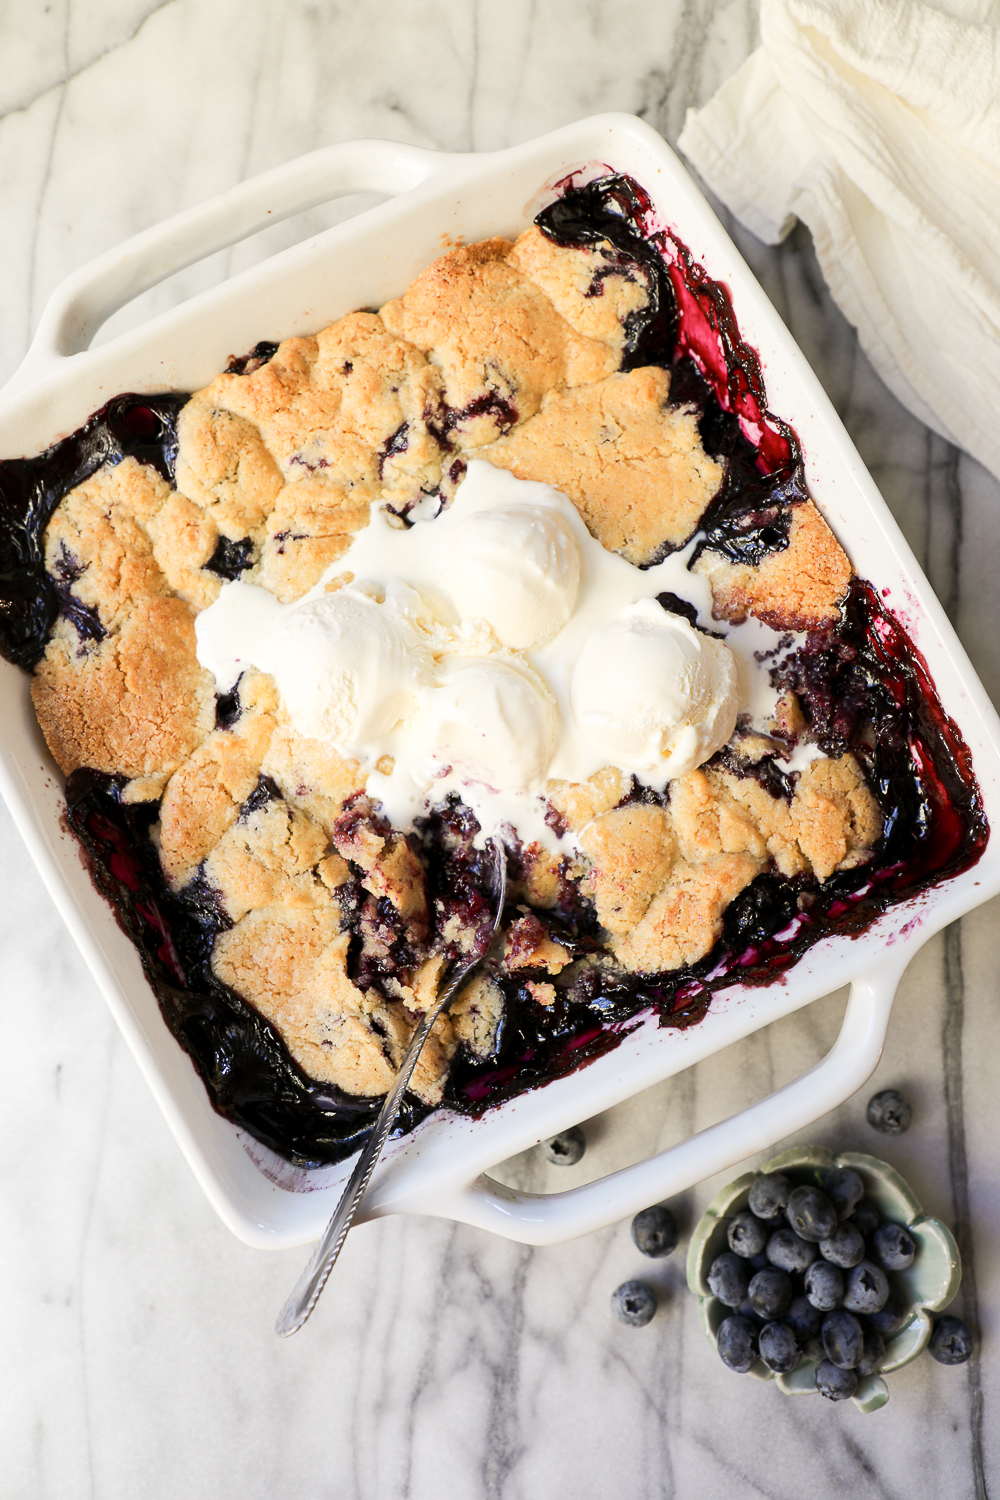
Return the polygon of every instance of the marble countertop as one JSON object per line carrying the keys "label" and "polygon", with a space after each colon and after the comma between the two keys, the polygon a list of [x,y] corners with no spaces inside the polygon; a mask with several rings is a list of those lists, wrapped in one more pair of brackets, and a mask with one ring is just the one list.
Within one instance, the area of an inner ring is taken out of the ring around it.
{"label": "marble countertop", "polygon": [[[201,1194],[4,811],[0,811],[4,1037],[0,1051],[2,1376],[0,1494],[41,1500],[133,1500],[139,1496],[389,1500],[459,1497],[797,1497],[971,1497],[1000,1487],[1000,1208],[995,1049],[1000,945],[993,902],[922,948],[902,980],[883,1059],[871,1085],[799,1138],[888,1154],[930,1210],[953,1225],[965,1260],[963,1314],[980,1332],[976,1356],[952,1370],[924,1357],[892,1378],[890,1405],[873,1416],[733,1377],[709,1352],[684,1285],[682,1252],[656,1263],[636,1253],[626,1223],[552,1249],[533,1250],[437,1220],[389,1218],[355,1230],[321,1306],[303,1334],[282,1344],[271,1328],[304,1254],[254,1252],[230,1236]],[[64,275],[146,225],[317,145],[371,135],[447,150],[495,150],[607,108],[637,113],[675,142],[687,107],[704,101],[755,44],[754,0],[509,0],[501,7],[470,0],[360,0],[353,5],[292,0],[67,0],[31,7],[0,2],[0,380],[15,370],[51,290]],[[822,380],[938,593],[995,702],[1000,702],[1000,492],[984,470],[911,419],[877,380],[826,292],[805,231],[768,250],[737,229],[736,240]],[[839,993],[587,1125],[590,1149],[580,1167],[558,1170],[526,1157],[507,1167],[509,1179],[538,1188],[563,1186],[675,1142],[805,1070],[834,1040],[845,1002]],[[175,277],[111,320],[105,338],[346,211],[320,210]],[[864,1099],[889,1084],[903,1088],[915,1106],[911,1132],[888,1145],[864,1124]],[[617,1325],[608,1308],[615,1285],[643,1274],[662,1292],[658,1317],[643,1331]],[[687,1232],[719,1183],[708,1182],[675,1204]]]}

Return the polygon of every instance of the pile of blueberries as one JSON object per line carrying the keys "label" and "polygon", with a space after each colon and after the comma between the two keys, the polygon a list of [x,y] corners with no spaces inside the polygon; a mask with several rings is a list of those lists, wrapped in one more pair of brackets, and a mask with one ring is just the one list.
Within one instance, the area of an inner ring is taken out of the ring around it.
{"label": "pile of blueberries", "polygon": [[[903,1325],[911,1309],[891,1275],[912,1265],[918,1248],[909,1232],[897,1223],[883,1223],[877,1209],[865,1198],[862,1177],[849,1167],[827,1173],[821,1187],[777,1173],[757,1177],[750,1190],[748,1208],[728,1221],[729,1250],[716,1256],[708,1272],[709,1287],[718,1300],[733,1310],[717,1329],[716,1344],[723,1362],[738,1374],[748,1372],[758,1356],[774,1373],[789,1373],[805,1358],[817,1361],[815,1387],[833,1402],[852,1397],[861,1378],[877,1373],[885,1356],[885,1340]],[[971,1334],[956,1318],[941,1318],[934,1331],[930,1351],[943,1363],[959,1363],[971,1353]]]}

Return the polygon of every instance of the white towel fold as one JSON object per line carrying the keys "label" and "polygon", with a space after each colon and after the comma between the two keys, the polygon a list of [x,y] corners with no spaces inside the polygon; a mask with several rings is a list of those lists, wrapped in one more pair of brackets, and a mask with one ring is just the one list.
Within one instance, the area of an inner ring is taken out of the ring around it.
{"label": "white towel fold", "polygon": [[743,223],[767,243],[778,243],[799,218],[811,229],[820,263],[835,300],[858,332],[862,346],[887,385],[918,418],[972,454],[1000,479],[1000,0],[761,0],[761,46],[703,109],[689,112],[679,145],[705,180]]}

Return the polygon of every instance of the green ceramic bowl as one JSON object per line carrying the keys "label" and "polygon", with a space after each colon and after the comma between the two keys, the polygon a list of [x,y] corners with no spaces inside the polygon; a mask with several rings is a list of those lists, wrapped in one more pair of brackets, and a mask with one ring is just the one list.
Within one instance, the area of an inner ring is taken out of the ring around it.
{"label": "green ceramic bowl", "polygon": [[[732,1310],[711,1295],[706,1273],[717,1255],[728,1249],[727,1230],[730,1218],[747,1208],[750,1187],[758,1176],[779,1171],[794,1173],[801,1181],[819,1184],[826,1173],[838,1167],[852,1167],[863,1179],[866,1194],[885,1219],[906,1226],[917,1246],[917,1254],[909,1270],[892,1272],[892,1280],[908,1299],[912,1310],[903,1325],[886,1343],[886,1354],[880,1373],[861,1379],[852,1401],[865,1413],[879,1409],[889,1398],[884,1376],[910,1362],[925,1348],[933,1328],[929,1314],[943,1309],[956,1296],[961,1280],[960,1254],[951,1232],[940,1220],[926,1215],[904,1179],[888,1164],[864,1153],[846,1152],[836,1155],[824,1148],[807,1146],[789,1149],[727,1185],[712,1201],[692,1233],[687,1262],[687,1281],[698,1298],[702,1326],[714,1349],[716,1330]],[[804,1360],[790,1374],[776,1375],[758,1359],[748,1373],[775,1381],[785,1394],[815,1394],[815,1360]]]}

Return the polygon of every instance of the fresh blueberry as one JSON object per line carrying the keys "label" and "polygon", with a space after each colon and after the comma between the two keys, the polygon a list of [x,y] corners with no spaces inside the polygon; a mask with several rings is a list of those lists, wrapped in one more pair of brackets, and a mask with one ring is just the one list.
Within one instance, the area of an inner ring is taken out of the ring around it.
{"label": "fresh blueberry", "polygon": [[839,1168],[827,1174],[823,1180],[823,1190],[833,1203],[841,1220],[849,1217],[864,1194],[864,1184],[858,1173],[850,1168]]}
{"label": "fresh blueberry", "polygon": [[837,1212],[831,1200],[819,1189],[808,1186],[801,1186],[794,1189],[789,1197],[786,1209],[786,1217],[793,1230],[803,1239],[816,1243],[831,1236],[837,1227],[838,1219]]}
{"label": "fresh blueberry", "polygon": [[883,1268],[890,1271],[903,1270],[912,1265],[916,1252],[916,1244],[905,1228],[890,1222],[878,1229],[873,1238],[873,1252]]}
{"label": "fresh blueberry", "polygon": [[728,1226],[727,1236],[731,1250],[740,1256],[749,1259],[763,1252],[767,1242],[769,1230],[767,1224],[748,1211],[744,1211],[735,1216]]}
{"label": "fresh blueberry", "polygon": [[789,1307],[792,1297],[792,1286],[791,1279],[787,1272],[772,1266],[757,1272],[749,1282],[749,1298],[756,1312],[762,1317],[768,1320],[781,1317]]}
{"label": "fresh blueberry", "polygon": [[877,1313],[885,1306],[889,1293],[888,1281],[883,1270],[870,1261],[863,1260],[850,1270],[847,1277],[843,1299],[844,1308],[853,1313],[870,1314]]}
{"label": "fresh blueberry", "polygon": [[541,1147],[544,1156],[550,1163],[560,1166],[570,1166],[576,1164],[584,1155],[586,1144],[583,1132],[579,1127],[571,1127],[542,1142]]}
{"label": "fresh blueberry", "polygon": [[885,1344],[880,1334],[874,1329],[868,1327],[863,1329],[863,1347],[862,1356],[856,1367],[856,1372],[859,1378],[869,1376],[876,1373],[879,1369],[885,1356]]}
{"label": "fresh blueberry", "polygon": [[766,1268],[770,1263],[765,1251],[748,1258],[747,1264],[750,1269],[751,1273]]}
{"label": "fresh blueberry", "polygon": [[850,1217],[850,1221],[866,1239],[872,1235],[881,1222],[881,1215],[873,1203],[867,1199],[862,1199]]}
{"label": "fresh blueberry", "polygon": [[767,1242],[767,1257],[771,1264],[789,1272],[797,1271],[802,1272],[816,1259],[817,1251],[815,1244],[801,1238],[790,1227],[782,1227],[771,1234]]}
{"label": "fresh blueberry", "polygon": [[634,1327],[640,1327],[649,1323],[655,1314],[657,1306],[656,1299],[651,1289],[643,1282],[636,1280],[623,1282],[612,1294],[612,1311],[621,1322]]}
{"label": "fresh blueberry", "polygon": [[817,1260],[807,1270],[805,1276],[806,1297],[812,1306],[822,1312],[830,1312],[841,1303],[844,1293],[844,1281],[842,1272],[835,1266],[824,1260]]}
{"label": "fresh blueberry", "polygon": [[870,1099],[867,1106],[867,1119],[869,1124],[880,1133],[892,1135],[901,1134],[909,1128],[912,1118],[912,1108],[908,1101],[894,1088],[879,1092]]}
{"label": "fresh blueberry", "polygon": [[819,1334],[821,1320],[820,1311],[803,1295],[794,1297],[784,1317],[784,1321],[791,1327],[801,1347],[805,1347],[809,1339]]}
{"label": "fresh blueberry", "polygon": [[745,1373],[751,1368],[756,1356],[755,1346],[756,1330],[745,1318],[733,1315],[726,1318],[720,1325],[716,1334],[716,1344],[719,1355],[728,1368],[738,1373]]}
{"label": "fresh blueberry", "polygon": [[817,1367],[815,1374],[816,1389],[825,1397],[834,1401],[840,1401],[852,1397],[857,1389],[857,1377],[853,1370],[843,1369],[825,1359]]}
{"label": "fresh blueberry", "polygon": [[928,1345],[929,1352],[938,1362],[948,1365],[960,1364],[968,1360],[973,1351],[973,1337],[971,1331],[963,1321],[951,1315],[946,1315],[936,1320]]}
{"label": "fresh blueberry", "polygon": [[868,1325],[884,1337],[892,1335],[906,1322],[911,1310],[909,1305],[899,1290],[891,1287],[886,1303],[879,1311],[867,1314]]}
{"label": "fresh blueberry", "polygon": [[767,1367],[778,1374],[787,1373],[796,1368],[801,1359],[801,1353],[794,1333],[787,1323],[777,1320],[767,1322],[759,1332],[758,1341],[760,1357]]}
{"label": "fresh blueberry", "polygon": [[862,1236],[856,1227],[847,1219],[840,1223],[832,1236],[820,1242],[819,1249],[823,1258],[835,1266],[846,1269],[855,1266],[864,1258],[865,1246]]}
{"label": "fresh blueberry", "polygon": [[751,1323],[756,1331],[762,1326],[765,1320],[758,1314],[748,1296],[735,1310],[737,1314]]}
{"label": "fresh blueberry", "polygon": [[641,1211],[632,1221],[631,1231],[633,1240],[640,1252],[654,1258],[664,1257],[672,1253],[678,1244],[679,1234],[676,1218],[669,1208],[661,1205],[655,1205]]}
{"label": "fresh blueberry", "polygon": [[854,1369],[863,1356],[863,1331],[858,1319],[842,1308],[827,1313],[822,1322],[821,1335],[827,1359],[842,1369]]}
{"label": "fresh blueberry", "polygon": [[707,1280],[713,1295],[726,1305],[732,1307],[738,1307],[747,1296],[749,1277],[746,1262],[731,1252],[724,1252],[715,1258],[708,1272]]}
{"label": "fresh blueberry", "polygon": [[825,1352],[820,1334],[818,1332],[809,1337],[804,1346],[804,1353],[806,1358],[818,1362],[824,1361],[825,1357]]}
{"label": "fresh blueberry", "polygon": [[780,1217],[784,1211],[793,1187],[788,1178],[779,1172],[761,1176],[756,1179],[749,1190],[749,1209],[758,1219],[771,1220]]}

